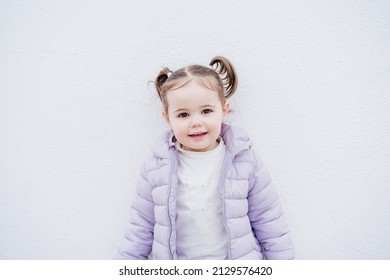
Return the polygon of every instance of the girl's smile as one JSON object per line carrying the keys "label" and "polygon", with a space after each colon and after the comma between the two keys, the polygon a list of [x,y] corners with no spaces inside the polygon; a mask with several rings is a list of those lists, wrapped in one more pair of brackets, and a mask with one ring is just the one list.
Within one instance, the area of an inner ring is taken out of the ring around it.
{"label": "girl's smile", "polygon": [[206,136],[207,132],[198,132],[200,133],[195,133],[188,135],[191,137],[195,139],[202,138],[205,134]]}

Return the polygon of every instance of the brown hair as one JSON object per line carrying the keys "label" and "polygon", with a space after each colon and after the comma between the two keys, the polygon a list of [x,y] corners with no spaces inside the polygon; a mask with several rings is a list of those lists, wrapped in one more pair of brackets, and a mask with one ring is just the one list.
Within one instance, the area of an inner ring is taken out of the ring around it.
{"label": "brown hair", "polygon": [[166,67],[162,69],[155,80],[155,84],[159,97],[163,104],[166,114],[168,110],[168,104],[166,95],[168,91],[180,88],[189,82],[195,79],[207,88],[217,92],[223,105],[226,99],[232,96],[236,90],[238,81],[236,72],[229,60],[221,56],[218,56],[213,58],[209,64],[212,68],[199,65],[191,65],[180,69],[176,71],[172,71]]}

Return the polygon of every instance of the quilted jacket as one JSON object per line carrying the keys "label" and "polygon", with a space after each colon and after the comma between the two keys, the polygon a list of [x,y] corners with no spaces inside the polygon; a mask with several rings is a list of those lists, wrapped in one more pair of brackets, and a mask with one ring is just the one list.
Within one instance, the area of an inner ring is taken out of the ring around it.
{"label": "quilted jacket", "polygon": [[[219,189],[223,207],[224,224],[228,237],[228,259],[292,259],[294,255],[291,238],[276,191],[272,185],[270,176],[261,160],[251,148],[251,143],[246,133],[240,128],[223,124],[221,134],[226,146],[226,153],[220,174]],[[136,196],[131,208],[130,222],[126,231],[125,238],[119,248],[118,257],[122,259],[177,259],[175,219],[176,215],[176,189],[178,185],[178,154],[173,133],[171,130],[164,134],[160,141],[152,148],[153,156],[144,163],[137,186]]]}

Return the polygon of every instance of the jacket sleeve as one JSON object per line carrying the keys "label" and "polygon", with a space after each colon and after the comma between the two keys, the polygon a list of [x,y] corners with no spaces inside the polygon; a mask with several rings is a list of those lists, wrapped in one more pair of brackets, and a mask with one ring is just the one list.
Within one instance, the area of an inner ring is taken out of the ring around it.
{"label": "jacket sleeve", "polygon": [[119,246],[117,258],[120,259],[136,259],[143,260],[147,259],[152,249],[153,235],[153,231],[155,222],[154,213],[154,206],[151,193],[151,187],[147,180],[145,169],[143,165],[140,177],[137,184],[135,197],[131,206],[129,221],[125,234],[125,238]]}
{"label": "jacket sleeve", "polygon": [[270,175],[259,156],[254,151],[255,161],[254,167],[250,181],[250,187],[248,197],[248,206],[249,204],[248,214],[252,227],[257,238],[260,243],[264,257],[271,260],[292,259],[294,258],[294,254],[291,236],[284,217],[280,201],[277,194],[276,190],[272,184]]}

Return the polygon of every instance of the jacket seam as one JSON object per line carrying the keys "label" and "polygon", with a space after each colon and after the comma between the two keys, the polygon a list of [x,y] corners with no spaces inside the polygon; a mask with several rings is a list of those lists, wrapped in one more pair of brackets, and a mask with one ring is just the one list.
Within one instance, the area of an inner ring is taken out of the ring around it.
{"label": "jacket seam", "polygon": [[238,236],[232,239],[233,240],[241,238],[246,236],[249,235],[253,236],[253,232],[251,231],[247,233],[240,236]]}
{"label": "jacket seam", "polygon": [[[145,172],[145,175],[149,173],[150,172],[157,170],[158,170],[162,167],[166,165],[168,165],[168,163],[166,163],[164,164],[151,167],[153,168],[148,169],[144,168]],[[156,156],[155,158],[157,158]]]}
{"label": "jacket seam", "polygon": [[226,177],[226,179],[238,181],[245,181],[243,180],[247,181],[250,179],[248,178],[241,178],[243,179],[239,178]]}
{"label": "jacket seam", "polygon": [[239,259],[243,257],[244,256],[249,255],[252,251],[259,252],[255,249],[250,249],[252,250],[248,252],[243,254],[244,255],[241,255],[235,258],[235,259]]}

